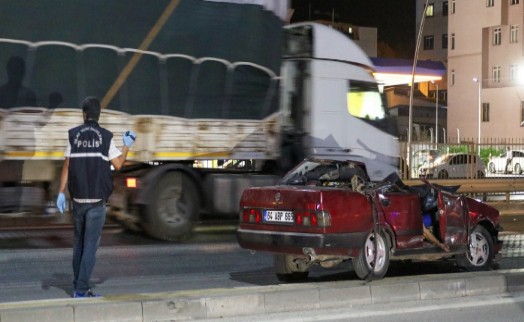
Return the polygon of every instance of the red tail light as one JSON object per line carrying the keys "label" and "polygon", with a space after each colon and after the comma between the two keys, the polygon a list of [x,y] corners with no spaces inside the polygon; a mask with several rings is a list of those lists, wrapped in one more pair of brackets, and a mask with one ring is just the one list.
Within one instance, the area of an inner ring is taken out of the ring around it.
{"label": "red tail light", "polygon": [[316,213],[311,213],[311,222],[312,226],[316,226],[318,225],[318,221]]}
{"label": "red tail light", "polygon": [[262,220],[261,210],[257,209],[243,209],[241,213],[241,218],[242,222],[247,223],[260,223]]}
{"label": "red tail light", "polygon": [[295,221],[296,225],[310,227],[327,227],[331,225],[330,214],[324,211],[299,211],[295,213]]}
{"label": "red tail light", "polygon": [[300,212],[296,212],[295,215],[295,221],[297,225],[303,225],[303,222],[304,214]]}

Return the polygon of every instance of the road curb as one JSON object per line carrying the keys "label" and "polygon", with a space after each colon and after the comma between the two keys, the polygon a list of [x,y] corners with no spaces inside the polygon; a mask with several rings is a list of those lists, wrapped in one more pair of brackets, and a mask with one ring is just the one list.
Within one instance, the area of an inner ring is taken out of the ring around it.
{"label": "road curb", "polygon": [[42,322],[123,321],[196,320],[267,314],[272,313],[308,310],[319,308],[331,308],[370,304],[425,300],[517,292],[524,291],[524,268],[485,272],[440,274],[416,276],[409,282],[394,277],[370,282],[353,280],[330,282],[274,285],[270,286],[243,287],[228,289],[213,289],[162,293],[136,294],[86,299],[62,299],[0,303],[0,322],[13,322],[36,321]]}

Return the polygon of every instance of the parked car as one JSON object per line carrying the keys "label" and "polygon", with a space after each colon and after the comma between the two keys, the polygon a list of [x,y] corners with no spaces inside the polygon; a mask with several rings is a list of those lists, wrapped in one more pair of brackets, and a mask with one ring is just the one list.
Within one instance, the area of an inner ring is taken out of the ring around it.
{"label": "parked car", "polygon": [[[357,276],[361,279],[376,279],[385,277],[391,260],[429,260],[454,259],[461,268],[468,270],[488,270],[501,251],[502,242],[498,240],[500,217],[498,210],[477,200],[456,193],[457,187],[444,187],[422,179],[420,185],[406,186],[395,173],[380,183],[369,182],[365,175],[365,169],[360,163],[325,160],[306,160],[286,175],[278,185],[245,189],[240,202],[240,223],[237,232],[238,243],[244,249],[274,253],[274,267],[277,277],[283,281],[306,279],[311,266],[332,267],[345,261],[350,261]],[[425,240],[423,228],[423,212],[425,220],[429,219],[434,236],[446,245],[447,250]]]}
{"label": "parked car", "polygon": [[509,150],[499,156],[495,157],[490,157],[488,164],[488,172],[493,173],[502,172],[507,173],[522,174],[524,165],[524,151],[520,150]]}
{"label": "parked car", "polygon": [[485,178],[484,165],[482,160],[478,155],[469,153],[457,153],[455,154],[445,154],[439,157],[437,157],[433,163],[429,163],[424,165],[419,168],[419,176],[423,176],[426,178],[437,178],[441,179],[454,178]]}
{"label": "parked car", "polygon": [[441,155],[440,151],[436,149],[423,149],[417,151],[413,153],[412,163],[414,166],[414,171],[416,172],[411,175],[414,177],[416,177],[420,168],[421,167],[425,165],[429,165],[433,164],[436,159]]}

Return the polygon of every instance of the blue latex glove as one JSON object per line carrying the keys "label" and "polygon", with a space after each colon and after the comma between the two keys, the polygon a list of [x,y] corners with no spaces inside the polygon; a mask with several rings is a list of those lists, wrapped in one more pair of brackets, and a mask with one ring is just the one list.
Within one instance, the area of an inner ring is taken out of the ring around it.
{"label": "blue latex glove", "polygon": [[136,139],[136,134],[132,131],[126,131],[123,136],[123,142],[125,146],[130,147],[132,146]]}
{"label": "blue latex glove", "polygon": [[57,208],[59,209],[60,213],[62,213],[63,215],[66,205],[66,198],[64,193],[59,193],[56,204],[57,204]]}

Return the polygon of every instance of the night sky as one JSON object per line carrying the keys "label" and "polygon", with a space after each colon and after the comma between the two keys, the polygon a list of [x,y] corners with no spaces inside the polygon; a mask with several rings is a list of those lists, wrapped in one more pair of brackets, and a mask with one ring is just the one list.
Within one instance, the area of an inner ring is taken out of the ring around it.
{"label": "night sky", "polygon": [[335,22],[345,22],[360,26],[378,28],[378,41],[385,43],[395,50],[395,55],[400,58],[411,58],[413,55],[416,37],[416,27],[415,16],[416,0],[291,0],[291,7],[295,9],[291,22],[296,22],[321,19],[331,20],[334,8],[334,18]]}

